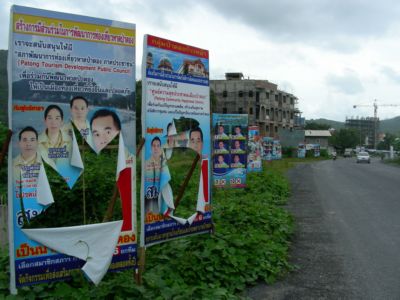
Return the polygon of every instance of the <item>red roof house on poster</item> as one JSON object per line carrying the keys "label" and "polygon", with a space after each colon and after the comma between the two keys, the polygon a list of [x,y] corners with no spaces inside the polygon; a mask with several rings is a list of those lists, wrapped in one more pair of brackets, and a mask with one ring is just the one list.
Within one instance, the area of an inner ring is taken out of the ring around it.
{"label": "red roof house on poster", "polygon": [[181,74],[196,76],[203,77],[208,77],[208,72],[205,67],[204,63],[199,59],[195,59],[197,60],[185,60],[178,70],[178,73]]}

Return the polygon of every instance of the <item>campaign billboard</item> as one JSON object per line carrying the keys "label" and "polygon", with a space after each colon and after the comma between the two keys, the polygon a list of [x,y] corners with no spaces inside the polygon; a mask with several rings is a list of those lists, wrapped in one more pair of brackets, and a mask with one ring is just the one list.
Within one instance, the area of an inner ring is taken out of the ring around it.
{"label": "campaign billboard", "polygon": [[247,171],[250,172],[258,172],[262,171],[262,161],[261,157],[262,153],[262,146],[260,133],[259,128],[258,126],[249,126],[248,129],[248,156]]}
{"label": "campaign billboard", "polygon": [[282,148],[279,140],[273,140],[272,149],[272,160],[278,160],[282,159]]}
{"label": "campaign billboard", "polygon": [[[142,130],[145,141],[142,157],[141,226],[141,246],[147,246],[159,243],[183,236],[210,232],[212,228],[211,216],[210,171],[210,109],[209,86],[209,54],[207,50],[150,35],[145,35],[144,40],[142,71]],[[191,180],[196,183],[196,194],[182,200],[179,195],[185,179],[181,174],[187,174],[190,166],[197,158],[199,162],[193,165],[195,172]],[[183,207],[187,207],[187,211],[182,214],[177,210]]]}
{"label": "campaign billboard", "polygon": [[306,149],[305,144],[301,143],[299,144],[298,145],[297,157],[299,158],[305,158],[306,156]]}
{"label": "campaign billboard", "polygon": [[269,137],[263,137],[262,140],[262,159],[264,160],[271,161],[273,158],[273,138]]}
{"label": "campaign billboard", "polygon": [[16,288],[21,286],[67,279],[73,270],[81,269],[93,283],[98,284],[108,270],[132,269],[136,266],[135,183],[135,24],[17,6],[11,9],[8,64],[9,70],[9,126],[13,133],[9,155],[9,207],[11,291],[16,293]]}
{"label": "campaign billboard", "polygon": [[242,114],[213,114],[213,118],[212,122],[214,138],[213,157],[213,183],[216,188],[242,188],[246,186],[247,164],[247,145],[248,123],[248,115]]}

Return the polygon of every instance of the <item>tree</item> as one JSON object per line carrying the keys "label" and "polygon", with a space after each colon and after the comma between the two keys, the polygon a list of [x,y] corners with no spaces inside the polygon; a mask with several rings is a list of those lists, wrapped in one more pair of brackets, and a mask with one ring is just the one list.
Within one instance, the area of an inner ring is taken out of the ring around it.
{"label": "tree", "polygon": [[377,149],[380,150],[390,150],[390,146],[393,146],[395,151],[399,151],[400,149],[400,138],[393,134],[387,133],[386,133],[384,138],[383,141],[379,142],[378,146],[377,144]]}
{"label": "tree", "polygon": [[334,147],[342,151],[347,148],[353,148],[358,145],[359,137],[359,131],[354,129],[341,129],[337,131],[329,138],[329,143]]}

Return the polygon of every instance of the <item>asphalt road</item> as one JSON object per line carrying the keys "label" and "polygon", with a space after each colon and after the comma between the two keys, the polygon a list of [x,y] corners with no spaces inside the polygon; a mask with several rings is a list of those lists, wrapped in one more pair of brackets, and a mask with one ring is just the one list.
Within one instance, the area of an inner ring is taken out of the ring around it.
{"label": "asphalt road", "polygon": [[277,283],[270,286],[261,284],[249,290],[247,296],[256,299],[400,299],[400,168],[384,164],[375,159],[369,164],[356,164],[354,158],[343,159],[324,161],[312,164],[302,164],[291,170],[288,175],[292,186],[292,194],[287,207],[294,215],[297,225],[291,252],[291,262],[297,266],[296,270]]}

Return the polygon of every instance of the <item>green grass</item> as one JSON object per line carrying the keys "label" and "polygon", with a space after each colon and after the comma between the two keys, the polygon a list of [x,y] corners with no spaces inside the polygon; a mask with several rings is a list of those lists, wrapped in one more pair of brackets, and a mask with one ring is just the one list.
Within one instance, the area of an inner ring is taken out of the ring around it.
{"label": "green grass", "polygon": [[296,164],[301,163],[307,163],[316,162],[324,160],[328,159],[327,158],[321,157],[311,157],[307,158],[285,158],[285,159],[268,162],[264,162],[264,167],[266,167],[267,172],[271,171],[275,172],[279,172],[283,174],[288,170],[296,165]]}
{"label": "green grass", "polygon": [[392,164],[395,165],[399,165],[400,167],[400,158],[396,158],[394,159],[387,159],[383,161],[386,163]]}

